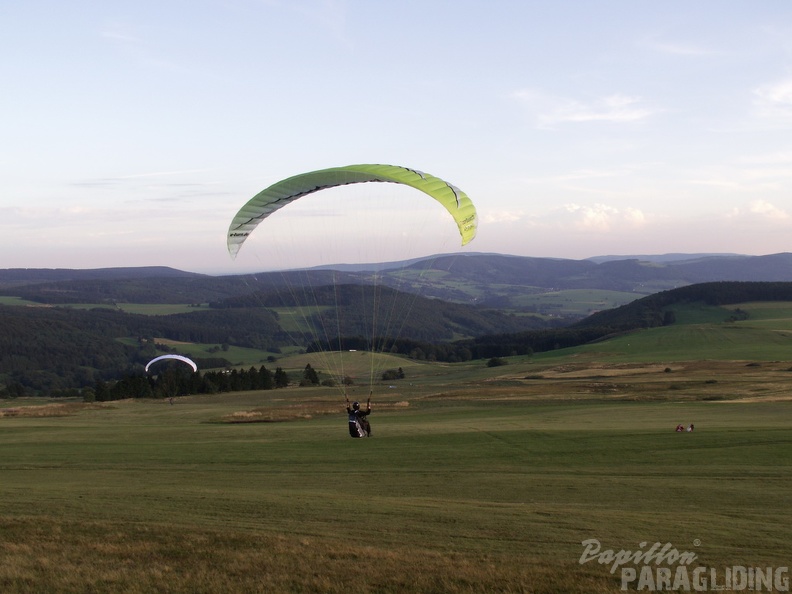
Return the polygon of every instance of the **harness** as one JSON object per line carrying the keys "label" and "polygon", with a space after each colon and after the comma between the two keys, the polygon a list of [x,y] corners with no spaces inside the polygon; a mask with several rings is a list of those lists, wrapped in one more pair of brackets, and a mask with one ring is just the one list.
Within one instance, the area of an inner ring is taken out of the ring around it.
{"label": "harness", "polygon": [[348,413],[349,427],[349,432],[351,437],[356,438],[368,437],[368,432],[364,427],[364,423],[361,423],[361,419],[365,419],[366,413],[361,414],[359,410],[352,410]]}

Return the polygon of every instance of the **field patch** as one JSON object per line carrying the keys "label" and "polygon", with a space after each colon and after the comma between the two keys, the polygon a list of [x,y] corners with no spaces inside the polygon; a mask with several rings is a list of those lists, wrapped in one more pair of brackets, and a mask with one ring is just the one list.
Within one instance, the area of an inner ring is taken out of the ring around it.
{"label": "field patch", "polygon": [[51,403],[45,404],[0,408],[0,418],[20,417],[33,418],[56,417],[62,417],[74,415],[87,410],[94,410],[107,408],[108,406],[99,404],[76,402],[66,402],[62,403]]}

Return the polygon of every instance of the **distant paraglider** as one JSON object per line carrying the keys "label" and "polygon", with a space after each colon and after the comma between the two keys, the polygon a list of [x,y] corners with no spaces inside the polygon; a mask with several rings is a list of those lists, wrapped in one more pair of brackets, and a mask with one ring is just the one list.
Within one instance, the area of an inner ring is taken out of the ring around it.
{"label": "distant paraglider", "polygon": [[162,360],[174,359],[175,360],[181,361],[191,366],[194,372],[197,372],[198,369],[196,363],[190,359],[184,356],[176,354],[166,354],[157,357],[148,362],[145,368],[145,372],[148,373],[150,368],[153,364],[158,362]]}

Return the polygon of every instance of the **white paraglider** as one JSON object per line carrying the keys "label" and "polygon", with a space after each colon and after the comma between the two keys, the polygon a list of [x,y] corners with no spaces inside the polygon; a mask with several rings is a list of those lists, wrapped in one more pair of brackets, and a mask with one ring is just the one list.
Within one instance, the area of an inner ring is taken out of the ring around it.
{"label": "white paraglider", "polygon": [[198,369],[196,363],[187,357],[181,355],[175,354],[166,354],[157,357],[148,362],[145,368],[145,372],[148,373],[149,369],[153,364],[162,360],[175,359],[183,362],[191,366],[194,372],[197,372]]}

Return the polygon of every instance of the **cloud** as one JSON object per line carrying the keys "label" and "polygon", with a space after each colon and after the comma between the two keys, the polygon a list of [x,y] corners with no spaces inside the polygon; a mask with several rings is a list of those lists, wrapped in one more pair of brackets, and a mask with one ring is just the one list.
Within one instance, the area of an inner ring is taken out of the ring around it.
{"label": "cloud", "polygon": [[784,194],[788,194],[789,181],[792,177],[792,151],[782,149],[772,152],[758,153],[736,157],[719,164],[714,164],[689,173],[697,177],[679,178],[686,184],[721,191],[719,199],[722,201],[728,194],[746,194],[761,195],[767,199]]}
{"label": "cloud", "polygon": [[523,219],[526,215],[521,211],[514,211],[502,210],[500,211],[490,211],[482,214],[481,221],[484,224],[511,223],[517,222]]}
{"label": "cloud", "polygon": [[767,218],[779,220],[785,220],[790,218],[790,216],[787,212],[764,200],[755,200],[749,205],[749,209],[752,214],[761,216]]}
{"label": "cloud", "polygon": [[633,96],[617,93],[601,97],[588,102],[583,102],[572,98],[552,97],[530,89],[522,89],[512,93],[512,97],[519,101],[535,114],[538,127],[543,128],[550,128],[557,124],[597,122],[624,123],[642,121],[656,114],[658,110],[646,106],[642,98],[638,96]]}
{"label": "cloud", "polygon": [[201,168],[203,169],[188,169],[182,170],[162,171],[142,173],[123,175],[117,177],[116,179],[121,180],[143,178],[173,176],[187,174],[211,172],[211,169]]}
{"label": "cloud", "polygon": [[522,210],[497,210],[480,212],[480,228],[497,227],[503,229],[516,223],[521,228],[529,227],[533,229],[542,228],[549,230],[566,229],[573,227],[580,230],[591,230],[607,232],[614,229],[637,228],[644,226],[648,219],[647,215],[640,209],[630,207],[620,208],[602,203],[587,205],[575,203],[567,203],[542,214],[532,214]]}
{"label": "cloud", "polygon": [[733,209],[727,214],[727,218],[737,219],[747,217],[769,221],[778,221],[776,222],[786,221],[792,218],[788,212],[766,200],[758,199],[749,203],[746,207],[742,208],[738,207]]}
{"label": "cloud", "polygon": [[692,185],[711,187],[726,190],[744,191],[750,189],[743,184],[737,181],[728,180],[718,177],[716,178],[708,178],[690,179],[686,182]]}
{"label": "cloud", "polygon": [[740,160],[741,163],[752,164],[769,165],[792,164],[792,151],[780,151],[778,152],[770,153],[745,157]]}
{"label": "cloud", "polygon": [[138,35],[130,31],[131,26],[121,23],[112,23],[105,26],[97,35],[104,40],[116,51],[126,59],[152,69],[174,72],[183,72],[184,68],[172,60],[161,55],[161,47],[150,38]]}
{"label": "cloud", "polygon": [[101,37],[115,42],[133,44],[142,44],[143,40],[140,38],[130,34],[117,30],[107,30],[100,33]]}
{"label": "cloud", "polygon": [[150,41],[132,31],[133,27],[127,23],[115,22],[110,23],[106,23],[99,33],[100,37],[116,47],[128,50],[140,51],[146,48],[150,45]]}
{"label": "cloud", "polygon": [[622,216],[624,221],[628,222],[634,227],[639,227],[643,226],[647,222],[647,218],[641,210],[633,208],[627,208]]}
{"label": "cloud", "polygon": [[218,200],[225,196],[236,195],[224,187],[223,183],[213,179],[203,179],[206,173],[211,173],[213,169],[186,169],[124,174],[110,177],[76,180],[67,185],[80,191],[79,199],[85,202],[95,203],[99,200],[104,203],[111,203],[119,207],[131,204],[137,205],[154,202],[183,202],[189,200],[193,205]]}
{"label": "cloud", "polygon": [[774,119],[779,122],[792,123],[792,78],[782,81],[770,84],[764,85],[754,90],[754,105],[757,115],[762,118]]}
{"label": "cloud", "polygon": [[564,205],[563,210],[566,214],[566,222],[581,230],[590,230],[606,232],[616,229],[643,227],[647,220],[646,215],[639,209],[629,207],[622,209],[609,205],[598,203],[586,206],[573,203]]}
{"label": "cloud", "polygon": [[576,102],[569,102],[565,105],[561,105],[555,112],[541,116],[545,123],[566,122],[584,122],[595,121],[618,122],[630,122],[644,119],[652,115],[652,111],[639,106],[640,98],[621,95],[612,95],[599,100],[590,106]]}

